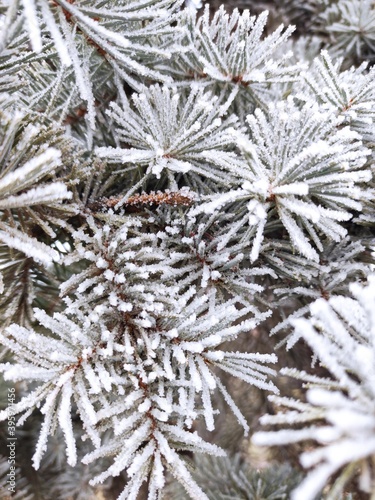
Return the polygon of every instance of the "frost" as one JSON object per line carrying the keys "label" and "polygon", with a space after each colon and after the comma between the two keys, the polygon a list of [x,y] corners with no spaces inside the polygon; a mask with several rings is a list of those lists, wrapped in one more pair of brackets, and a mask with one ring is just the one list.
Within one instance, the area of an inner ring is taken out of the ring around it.
{"label": "frost", "polygon": [[[307,393],[307,403],[302,404],[298,401],[279,398],[279,403],[287,410],[274,416],[264,416],[261,423],[292,425],[298,422],[306,426],[301,430],[285,429],[273,432],[257,432],[253,439],[256,444],[279,445],[310,439],[314,440],[321,446],[313,450],[303,452],[300,458],[302,466],[313,469],[291,496],[297,500],[313,500],[322,489],[331,476],[338,473],[342,466],[372,457],[375,452],[374,424],[375,342],[372,313],[374,309],[374,281],[371,276],[368,285],[362,288],[357,285],[353,287],[354,299],[337,296],[329,300],[319,299],[311,305],[311,319],[292,320],[295,329],[312,348],[316,355],[332,373],[333,380],[308,377],[307,373],[290,372],[290,375],[310,382],[310,388]],[[325,427],[314,425],[314,420],[325,421]],[[358,362],[358,357],[352,353],[364,354],[363,361]]]}
{"label": "frost", "polygon": [[0,179],[0,197],[11,192],[19,191],[27,187],[31,183],[40,180],[47,172],[51,172],[56,167],[61,164],[61,154],[57,149],[49,148],[44,152],[30,160],[21,167],[14,171],[7,174]]}
{"label": "frost", "polygon": [[[375,415],[375,295],[373,226],[375,221],[373,154],[375,139],[375,73],[372,63],[375,19],[371,0],[257,2],[258,14],[208,5],[198,13],[199,1],[183,10],[183,0],[120,1],[6,0],[0,15],[0,342],[4,351],[0,370],[3,380],[17,385],[17,399],[12,407],[19,427],[26,422],[37,438],[32,463],[43,471],[65,454],[68,468],[51,480],[51,491],[62,498],[95,497],[118,475],[123,484],[118,500],[136,500],[147,488],[148,500],[180,496],[169,489],[174,477],[194,500],[215,497],[206,481],[200,488],[189,465],[191,453],[222,456],[225,451],[209,442],[211,433],[234,449],[238,427],[246,436],[250,434],[249,406],[261,413],[265,390],[270,394],[270,415],[259,415],[262,425],[278,426],[253,438],[258,445],[302,443],[300,461],[307,474],[291,496],[280,484],[265,484],[236,473],[228,461],[222,462],[233,474],[223,497],[235,497],[245,492],[308,500],[323,494],[331,498],[352,494],[351,485],[374,497]],[[280,356],[280,362],[298,360],[304,371],[279,366],[273,341],[263,342],[269,332],[282,337],[277,347],[294,351]],[[299,28],[274,26],[275,14]],[[270,25],[261,4],[272,6]],[[299,389],[295,392],[286,377],[296,378]],[[7,420],[10,411],[2,409],[0,419]],[[216,461],[214,478],[223,471]]]}
{"label": "frost", "polygon": [[[123,109],[113,104],[110,114],[118,125],[119,134],[135,146],[130,151],[117,148],[100,148],[97,153],[111,161],[119,160],[125,164],[139,164],[150,167],[145,172],[145,180],[152,174],[159,178],[163,172],[204,175],[217,180],[223,177],[220,171],[222,166],[234,157],[225,150],[233,143],[233,138],[229,131],[231,125],[237,121],[233,116],[224,120],[217,118],[222,112],[213,95],[193,85],[188,98],[176,100],[176,94],[167,87],[152,86],[143,94],[133,96],[133,104],[127,103]],[[215,105],[208,105],[212,99]]]}

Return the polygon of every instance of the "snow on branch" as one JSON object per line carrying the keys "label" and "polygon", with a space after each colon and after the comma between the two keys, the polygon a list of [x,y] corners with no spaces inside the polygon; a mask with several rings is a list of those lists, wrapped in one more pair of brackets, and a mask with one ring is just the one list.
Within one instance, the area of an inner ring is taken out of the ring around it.
{"label": "snow on branch", "polygon": [[[271,330],[272,335],[284,330],[290,332],[282,343],[286,343],[287,349],[291,349],[300,338],[300,333],[297,329],[291,335],[290,331],[292,320],[308,315],[310,311],[309,304],[319,298],[329,299],[339,295],[347,295],[351,284],[356,281],[361,283],[372,271],[372,265],[366,262],[368,251],[359,241],[352,241],[348,236],[338,243],[328,241],[324,244],[319,263],[312,263],[301,257],[296,260],[291,247],[284,243],[275,247],[279,249],[277,258],[272,254],[273,244],[270,244],[268,250],[262,254],[268,262],[277,272],[281,267],[281,262],[288,280],[280,286],[276,283],[273,292],[279,300],[277,304],[281,307],[294,297],[303,303],[302,307],[296,306],[295,311]],[[292,268],[294,274],[286,272]],[[298,268],[302,269],[298,272]]]}
{"label": "snow on branch", "polygon": [[256,444],[269,445],[280,445],[309,439],[317,442],[318,448],[301,453],[300,460],[302,465],[312,470],[291,497],[295,500],[313,500],[336,473],[340,473],[331,489],[337,495],[359,470],[361,474],[359,485],[363,491],[370,492],[372,480],[369,463],[371,463],[375,454],[375,427],[374,423],[375,407],[375,315],[375,277],[370,275],[367,287],[354,284],[350,287],[353,297],[336,296],[327,301],[319,299],[311,305],[311,319],[296,319],[292,321],[293,326],[310,346],[319,360],[332,375],[332,380],[309,376],[305,373],[283,370],[286,375],[297,377],[308,384],[307,403],[274,397],[273,400],[276,405],[285,408],[284,413],[279,412],[275,416],[267,415],[260,419],[265,424],[277,424],[289,427],[302,422],[303,428],[299,430],[289,429],[256,433],[253,439]]}
{"label": "snow on branch", "polygon": [[[144,169],[143,185],[150,176],[158,178],[166,172],[172,180],[171,188],[176,189],[175,177],[182,174],[192,178],[202,176],[220,183],[227,183],[229,178],[223,171],[224,166],[238,163],[234,152],[233,136],[229,133],[238,120],[233,116],[225,118],[226,106],[220,99],[196,85],[192,85],[190,92],[177,92],[167,87],[153,86],[132,97],[132,104],[126,101],[120,106],[114,103],[109,114],[115,121],[119,141],[131,145],[131,149],[113,148],[98,148],[97,153],[110,162],[136,169],[141,165]],[[136,187],[125,196],[130,196]]]}
{"label": "snow on branch", "polygon": [[[178,18],[181,1],[169,0],[155,0],[151,2],[123,2],[121,6],[109,8],[97,0],[86,6],[74,1],[58,0],[51,2],[44,0],[22,0],[15,24],[9,23],[4,26],[4,39],[10,38],[15,27],[23,26],[29,37],[32,49],[39,54],[49,50],[48,40],[52,40],[53,45],[61,64],[65,68],[72,66],[80,95],[87,105],[87,116],[91,129],[95,129],[96,110],[92,77],[90,73],[87,47],[93,47],[104,60],[115,67],[131,81],[136,77],[148,77],[160,81],[170,80],[168,77],[150,68],[149,59],[160,57],[166,59],[170,58],[172,53],[168,46],[173,41],[173,50],[176,50],[183,32],[181,28],[173,26]],[[159,38],[161,42],[152,46],[145,42],[149,37],[153,37],[155,41]],[[12,2],[8,7],[10,16],[14,17]]]}
{"label": "snow on branch", "polygon": [[[8,216],[0,224],[0,240],[7,245],[24,253],[28,256],[47,265],[54,261],[60,260],[58,252],[44,243],[35,239],[29,234],[25,224],[19,222],[21,212],[33,213],[35,219],[40,221],[36,211],[44,205],[52,205],[72,197],[65,184],[61,181],[51,182],[51,178],[62,166],[61,151],[56,148],[47,146],[40,138],[46,131],[28,122],[22,112],[15,112],[12,118],[9,111],[0,114],[2,129],[0,133],[1,152],[0,156],[2,163],[0,174],[0,213],[14,213],[12,222]],[[47,222],[40,222],[49,234],[54,234]],[[37,143],[32,148],[32,142]],[[35,213],[31,207],[35,207]]]}
{"label": "snow on branch", "polygon": [[187,11],[182,21],[182,25],[187,28],[188,34],[187,39],[193,49],[181,54],[174,62],[177,76],[184,72],[186,76],[192,74],[206,84],[217,83],[238,89],[243,96],[247,95],[254,100],[261,99],[261,89],[266,87],[268,83],[294,81],[298,79],[298,74],[302,67],[300,64],[288,64],[287,59],[291,57],[291,52],[286,53],[279,59],[273,58],[295,29],[291,26],[285,29],[282,24],[272,33],[265,37],[264,34],[268,14],[266,10],[258,16],[251,16],[249,10],[245,9],[241,14],[236,8],[230,15],[222,5],[211,18],[208,5],[206,5],[203,15],[199,16],[197,21],[195,11]]}
{"label": "snow on branch", "polygon": [[354,56],[361,60],[368,58],[373,58],[373,54],[375,47],[375,10],[372,0],[342,0],[339,2],[331,4],[328,2],[326,7],[320,15],[320,21],[330,39],[330,50],[332,54],[341,56],[342,51],[346,57]]}
{"label": "snow on branch", "polygon": [[[36,388],[14,405],[14,412],[21,414],[19,425],[39,406],[44,418],[34,457],[34,466],[38,468],[46,447],[47,440],[57,422],[64,434],[68,463],[75,465],[77,458],[72,419],[76,412],[95,449],[84,458],[84,464],[108,456],[114,457],[113,464],[91,481],[94,486],[126,469],[129,480],[120,498],[135,498],[143,482],[150,480],[150,491],[155,497],[165,484],[165,471],[169,470],[195,499],[205,498],[202,491],[192,478],[178,452],[184,450],[220,455],[225,453],[220,448],[203,440],[192,428],[196,418],[202,418],[209,432],[215,429],[216,402],[215,393],[220,391],[246,433],[250,430],[245,418],[216,373],[217,368],[263,390],[278,392],[270,378],[276,374],[270,366],[278,360],[275,355],[227,351],[226,344],[241,334],[249,334],[269,313],[261,313],[254,305],[233,294],[232,300],[215,299],[215,289],[197,290],[195,285],[186,283],[180,287],[178,280],[181,274],[179,267],[183,252],[170,252],[169,240],[175,233],[171,226],[164,225],[164,230],[146,224],[149,220],[139,216],[123,217],[119,227],[111,226],[88,217],[86,230],[82,228],[73,233],[76,251],[66,258],[71,263],[87,262],[83,271],[74,275],[60,287],[67,305],[65,313],[55,313],[52,317],[41,310],[35,310],[35,317],[44,328],[43,333],[11,324],[1,336],[2,343],[14,354],[14,362],[0,365],[6,380],[18,381],[25,380],[38,382]],[[102,433],[111,429],[111,437],[101,444]],[[186,260],[192,259],[185,242]],[[8,412],[2,411],[0,418],[5,419]]]}
{"label": "snow on branch", "polygon": [[272,220],[278,219],[285,228],[295,249],[310,260],[318,261],[319,255],[315,249],[322,251],[322,235],[338,243],[347,233],[340,223],[351,219],[353,210],[362,210],[362,202],[368,198],[366,184],[372,177],[371,171],[365,168],[370,151],[363,146],[358,134],[347,127],[341,128],[341,120],[329,111],[325,111],[315,104],[307,103],[301,109],[292,97],[285,101],[269,106],[267,114],[258,108],[254,114],[248,116],[249,136],[235,133],[237,143],[244,157],[240,167],[234,166],[228,171],[238,179],[230,191],[208,196],[208,201],[191,210],[191,217],[203,211],[213,213],[227,206],[246,224],[250,226],[253,246],[250,257],[253,262],[258,258],[265,229]]}

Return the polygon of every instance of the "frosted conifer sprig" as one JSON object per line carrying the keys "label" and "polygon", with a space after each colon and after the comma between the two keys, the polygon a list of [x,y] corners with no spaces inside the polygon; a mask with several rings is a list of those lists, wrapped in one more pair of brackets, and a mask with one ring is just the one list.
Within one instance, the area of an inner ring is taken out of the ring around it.
{"label": "frosted conifer sprig", "polygon": [[354,56],[358,60],[369,59],[373,59],[375,55],[375,9],[372,0],[341,0],[337,2],[329,3],[325,10],[320,15],[320,21],[324,32],[328,34],[330,45],[330,52],[336,56]]}
{"label": "frosted conifer sprig", "polygon": [[[266,379],[275,372],[264,364],[276,362],[275,356],[245,353],[228,352],[220,350],[220,345],[252,327],[254,320],[237,321],[246,317],[248,310],[239,311],[229,303],[215,308],[209,307],[207,297],[197,296],[178,318],[161,320],[158,329],[148,333],[148,345],[139,343],[133,352],[128,348],[125,352],[125,367],[134,385],[128,396],[121,400],[108,400],[98,415],[104,426],[113,428],[115,435],[111,441],[87,456],[84,461],[88,463],[103,456],[114,455],[114,463],[108,470],[93,480],[93,485],[126,469],[131,478],[120,498],[130,498],[130,492],[136,491],[150,473],[153,482],[155,462],[161,462],[158,467],[160,476],[158,484],[149,489],[149,498],[154,498],[154,489],[159,490],[164,484],[163,471],[166,467],[181,482],[192,498],[199,500],[206,497],[188,475],[184,465],[175,450],[188,450],[218,455],[223,454],[220,449],[203,441],[196,433],[189,430],[196,418],[203,417],[208,430],[213,430],[215,410],[212,398],[214,391],[219,390],[246,431],[248,427],[240,411],[213,369],[216,366],[250,383],[274,391],[275,387]],[[146,449],[140,446],[146,442]]]}
{"label": "frosted conifer sprig", "polygon": [[[276,283],[273,289],[278,306],[282,308],[284,303],[288,304],[293,297],[298,301],[294,312],[272,329],[270,333],[275,334],[284,330],[289,331],[294,320],[310,313],[310,303],[321,297],[326,300],[339,295],[346,296],[349,292],[349,286],[355,281],[360,282],[365,280],[371,271],[371,255],[359,241],[353,242],[347,237],[339,243],[331,242],[326,242],[320,257],[320,263],[303,262],[303,258],[298,262],[290,248],[282,253],[278,251],[276,259],[270,254],[271,263],[277,259],[282,260],[285,268],[291,268],[294,262],[294,274],[298,265],[302,266],[298,278],[289,275],[289,281],[284,283],[281,287]],[[296,331],[287,336],[287,349],[292,348],[299,339],[300,332]],[[305,263],[310,272],[306,272],[302,267]],[[283,244],[285,251],[288,245]],[[282,250],[282,245],[277,248]],[[263,254],[267,260],[267,254]]]}
{"label": "frosted conifer sprig", "polygon": [[[299,473],[288,464],[274,465],[260,469],[244,460],[238,452],[235,456],[227,457],[221,457],[201,455],[194,456],[194,469],[193,476],[203,488],[210,500],[222,500],[237,499],[250,500],[258,498],[265,500],[286,500],[290,497],[290,493],[299,482]],[[188,497],[177,482],[167,485],[167,497],[188,500]]]}
{"label": "frosted conifer sprig", "polygon": [[295,29],[290,26],[284,30],[283,24],[267,37],[262,38],[269,13],[265,11],[257,17],[251,16],[249,10],[245,9],[241,15],[236,8],[229,15],[222,5],[211,19],[209,7],[207,4],[203,14],[195,21],[195,13],[186,13],[186,25],[188,32],[187,42],[193,49],[180,55],[176,61],[176,76],[180,78],[183,74],[200,80],[206,85],[216,84],[220,87],[228,89],[228,93],[234,90],[240,93],[244,99],[253,102],[263,101],[261,93],[266,91],[266,84],[277,82],[293,81],[298,78],[299,65],[289,65],[284,63],[290,54],[276,61],[272,57],[274,53],[288,38]]}
{"label": "frosted conifer sprig", "polygon": [[[306,90],[310,94],[309,98],[317,99],[324,106],[331,107],[336,114],[341,117],[343,123],[359,134],[365,146],[368,146],[371,150],[375,141],[374,125],[375,121],[375,72],[373,68],[367,69],[368,63],[364,62],[357,68],[353,66],[345,71],[340,71],[341,61],[334,63],[327,51],[322,51],[320,57],[315,59],[314,63],[309,71],[305,72],[303,78],[302,91],[297,94],[302,98],[306,98]],[[373,197],[374,188],[373,183],[368,183],[369,195],[363,202],[363,211],[355,221],[361,224],[372,224],[375,218],[375,208],[373,202]]]}
{"label": "frosted conifer sprig", "polygon": [[[56,339],[16,325],[9,326],[5,335],[1,334],[1,342],[14,353],[17,361],[13,366],[8,363],[1,365],[2,371],[7,370],[6,379],[15,381],[24,380],[42,382],[37,388],[22,398],[14,407],[15,414],[23,413],[17,424],[21,425],[36,407],[41,407],[41,411],[45,416],[33,460],[34,468],[39,469],[41,459],[46,449],[47,440],[58,422],[64,433],[68,462],[73,467],[77,459],[76,445],[72,424],[72,400],[73,396],[85,429],[93,441],[98,445],[100,437],[94,428],[97,420],[93,404],[89,399],[96,401],[97,397],[89,394],[98,394],[101,385],[91,366],[92,360],[100,346],[101,336],[101,324],[94,330],[93,326],[78,325],[61,314],[49,318],[42,310],[34,310],[35,316],[42,325],[55,334]],[[2,420],[8,417],[5,409],[0,415]]]}
{"label": "frosted conifer sprig", "polygon": [[250,264],[245,256],[248,249],[248,244],[234,243],[223,248],[220,245],[222,241],[222,234],[220,229],[221,221],[217,220],[212,221],[212,216],[203,215],[196,219],[192,220],[188,217],[183,219],[171,209],[155,211],[153,223],[167,253],[174,256],[174,267],[180,290],[188,290],[192,285],[208,293],[214,293],[215,302],[223,303],[230,297],[235,298],[241,304],[251,306],[256,310],[254,297],[262,294],[263,288],[256,279],[270,275],[277,277],[269,267]]}
{"label": "frosted conifer sprig", "polygon": [[[195,433],[187,432],[176,426],[158,422],[149,415],[143,418],[137,426],[129,422],[136,420],[134,414],[129,420],[126,431],[124,431],[107,446],[85,456],[82,462],[90,463],[94,460],[110,454],[115,454],[114,463],[103,473],[91,480],[92,486],[101,483],[109,477],[118,475],[121,471],[126,470],[129,480],[117,500],[135,500],[143,483],[148,480],[148,500],[156,500],[160,498],[161,492],[166,482],[166,472],[169,471],[183,486],[191,498],[198,500],[208,500],[208,498],[192,477],[185,462],[177,451],[185,450],[200,453],[207,453],[222,456],[224,452],[216,446],[205,442]],[[143,413],[147,407],[149,411],[152,406],[148,401],[140,403],[138,412]]]}
{"label": "frosted conifer sprig", "polygon": [[[104,5],[97,1],[83,5],[78,2],[63,0],[50,1],[44,0],[24,0],[17,2],[19,10],[14,13],[14,4],[9,5],[8,14],[19,27],[21,23],[29,36],[32,48],[38,54],[44,51],[48,40],[52,40],[60,61],[56,63],[67,67],[73,66],[75,79],[81,97],[86,103],[88,110],[88,118],[91,128],[95,128],[95,115],[94,90],[90,73],[89,54],[93,47],[103,59],[111,64],[129,81],[134,82],[132,75],[151,78],[161,81],[170,79],[147,66],[149,60],[156,57],[169,58],[171,53],[166,46],[171,33],[175,34],[172,41],[176,44],[180,29],[171,26],[177,19],[181,2],[170,0],[154,0],[150,2],[124,2],[120,5]],[[13,24],[5,23],[3,36],[6,43],[9,37],[7,32],[12,30]],[[152,37],[154,44],[148,43]]]}
{"label": "frosted conifer sprig", "polygon": [[19,98],[24,108],[34,115],[37,114],[39,122],[49,123],[53,121],[55,125],[66,126],[80,141],[83,135],[89,135],[85,142],[92,141],[92,131],[95,115],[98,120],[103,121],[102,115],[109,101],[116,97],[117,91],[112,81],[113,77],[113,72],[104,58],[100,56],[92,46],[86,46],[82,49],[83,67],[90,67],[89,79],[92,86],[92,92],[87,90],[86,94],[82,94],[78,85],[75,81],[74,67],[68,66],[57,67],[50,61],[39,61],[19,70],[20,77],[24,84],[18,93]]}
{"label": "frosted conifer sprig", "polygon": [[[229,297],[234,298],[241,304],[253,307],[254,313],[259,312],[254,302],[254,296],[259,296],[264,289],[259,283],[260,278],[269,275],[277,277],[270,267],[250,264],[246,258],[247,244],[234,244],[218,249],[222,239],[219,222],[212,223],[211,216],[202,216],[193,222],[185,216],[186,209],[195,202],[196,195],[186,188],[176,192],[170,191],[135,195],[127,199],[120,211],[123,215],[112,215],[113,219],[118,216],[118,225],[123,224],[128,230],[106,227],[105,246],[108,252],[105,259],[112,262],[112,266],[121,268],[121,248],[126,247],[137,250],[134,254],[123,253],[135,259],[129,266],[134,272],[143,261],[143,268],[146,273],[149,263],[153,262],[152,270],[149,276],[160,282],[160,289],[155,285],[160,299],[164,295],[161,291],[166,283],[172,284],[180,295],[180,301],[185,295],[189,298],[196,288],[208,293],[213,294],[211,300],[218,303],[225,302]],[[92,283],[105,278],[98,278],[98,263],[103,257],[103,247],[97,246],[97,239],[102,232],[91,218],[88,225],[97,236],[93,237],[86,232],[84,239],[81,232],[74,233],[77,240],[77,252],[67,257],[67,262],[89,260],[94,263],[79,276],[74,276],[63,285],[63,294],[67,293],[84,280],[88,283],[96,276]],[[108,221],[112,211],[111,207],[115,207],[120,198],[116,197],[104,199],[92,207],[95,216]],[[143,274],[128,275],[127,286],[133,278],[140,286]],[[149,250],[149,258],[145,252],[137,252],[139,248],[144,249],[149,244],[155,251]],[[123,285],[106,283],[104,287],[110,286],[114,289]],[[127,214],[133,213],[140,214],[133,218]],[[144,286],[145,290],[152,286],[151,282]],[[152,258],[160,260],[158,266]],[[128,288],[127,293],[131,295],[132,288]]]}
{"label": "frosted conifer sprig", "polygon": [[86,261],[90,263],[81,273],[74,275],[60,287],[63,296],[73,292],[75,297],[66,299],[70,311],[89,311],[88,316],[93,321],[100,317],[117,315],[126,317],[131,321],[147,329],[155,325],[156,318],[161,314],[168,314],[171,309],[176,315],[180,306],[184,301],[183,296],[178,296],[179,289],[174,279],[175,271],[172,266],[174,260],[159,243],[159,237],[155,234],[145,232],[145,219],[129,216],[123,221],[120,228],[112,228],[107,224],[96,223],[92,217],[88,218],[88,230],[81,229],[74,233],[75,242],[75,251],[66,258],[67,263]]}
{"label": "frosted conifer sprig", "polygon": [[40,264],[31,258],[27,258],[23,252],[17,251],[5,245],[0,245],[0,261],[7,264],[2,268],[3,284],[3,289],[0,295],[0,311],[1,331],[11,323],[16,322],[22,326],[30,326],[34,320],[33,307],[43,307],[50,302],[53,297],[55,302],[51,309],[56,309],[61,308],[59,297],[59,289],[58,287],[62,280],[62,267],[55,264],[54,267],[47,270],[44,265]]}
{"label": "frosted conifer sprig", "polygon": [[159,178],[163,172],[170,188],[175,190],[178,186],[177,181],[182,175],[195,190],[202,191],[207,190],[201,177],[226,185],[230,176],[223,173],[223,168],[229,164],[238,164],[234,150],[233,135],[229,132],[238,120],[233,116],[225,118],[227,103],[205,91],[197,85],[193,85],[188,93],[175,91],[165,86],[153,86],[138,94],[133,94],[131,103],[124,97],[120,106],[114,103],[109,114],[115,121],[119,147],[98,148],[97,153],[109,162],[125,166],[117,169],[118,174],[141,168],[145,169],[141,180],[130,189],[118,206],[122,205],[126,200],[130,196],[151,177]]}
{"label": "frosted conifer sprig", "polygon": [[359,68],[352,67],[345,71],[340,71],[340,60],[334,63],[327,51],[322,51],[320,57],[316,58],[311,68],[303,74],[303,91],[298,94],[303,100],[306,90],[323,105],[331,107],[343,120],[343,124],[350,125],[351,129],[359,133],[365,143],[370,145],[375,141],[373,124],[375,120],[374,106],[375,102],[375,73],[374,69],[367,70],[367,63],[363,63]]}
{"label": "frosted conifer sprig", "polygon": [[257,260],[267,225],[279,221],[287,231],[295,249],[310,260],[318,261],[319,257],[313,245],[322,252],[322,235],[334,241],[339,241],[347,234],[340,222],[352,219],[352,212],[362,210],[362,202],[369,196],[363,185],[372,178],[371,171],[364,168],[370,151],[362,146],[360,136],[346,127],[340,128],[341,120],[318,106],[308,103],[299,108],[292,97],[286,101],[270,106],[267,114],[258,109],[248,117],[250,137],[237,135],[237,142],[245,159],[240,168],[231,169],[230,173],[239,179],[232,190],[208,197],[207,201],[191,211],[191,216],[201,212],[214,212],[227,205],[233,210],[239,225],[246,225],[250,228],[245,235],[252,240],[251,261]]}
{"label": "frosted conifer sprig", "polygon": [[50,236],[54,237],[55,233],[52,228],[40,213],[40,207],[44,205],[52,206],[58,202],[71,198],[71,194],[64,183],[60,181],[51,182],[54,172],[62,167],[61,151],[55,147],[49,147],[49,143],[54,142],[61,147],[62,143],[58,139],[58,132],[42,128],[27,122],[23,113],[14,109],[13,117],[8,112],[1,112],[0,118],[1,124],[0,138],[1,144],[0,160],[2,165],[0,175],[0,213],[9,215],[0,224],[0,241],[8,246],[24,253],[38,262],[46,264],[59,260],[58,252],[30,235],[30,231],[25,223],[21,223],[22,219],[28,220],[29,225],[38,225]]}
{"label": "frosted conifer sprig", "polygon": [[[311,305],[311,319],[297,319],[292,322],[296,332],[308,343],[319,360],[332,375],[332,380],[319,378],[292,370],[282,370],[284,374],[299,378],[308,384],[307,402],[277,397],[273,399],[276,405],[285,407],[286,411],[272,416],[267,414],[260,419],[263,424],[294,425],[303,424],[299,430],[287,429],[271,432],[260,432],[254,435],[254,443],[266,445],[279,445],[313,439],[320,446],[313,450],[303,452],[300,457],[303,466],[312,470],[292,495],[293,500],[313,500],[335,473],[339,473],[338,478],[331,487],[331,497],[336,499],[347,483],[360,471],[359,488],[369,494],[374,494],[373,474],[371,466],[375,453],[375,428],[374,424],[375,406],[374,382],[375,378],[375,284],[374,277],[370,276],[368,286],[362,287],[356,283],[350,287],[354,298],[342,296],[332,297],[328,302],[323,299],[319,299]],[[325,422],[319,425],[319,421]]]}
{"label": "frosted conifer sprig", "polygon": [[[197,434],[190,431],[193,421],[202,416],[208,430],[214,430],[214,410],[212,396],[215,391],[220,391],[246,432],[248,428],[246,421],[222,382],[215,373],[215,367],[258,387],[275,392],[276,388],[268,378],[276,373],[267,365],[276,361],[275,355],[226,351],[224,345],[242,332],[248,332],[268,315],[254,315],[252,308],[236,308],[234,300],[219,306],[212,306],[208,296],[198,294],[186,307],[178,307],[176,315],[163,315],[152,325],[131,321],[127,315],[94,316],[70,307],[68,315],[55,314],[53,318],[41,311],[34,311],[38,320],[54,337],[13,325],[1,337],[2,341],[15,355],[17,361],[0,366],[8,381],[34,380],[42,383],[14,406],[15,413],[23,413],[19,425],[42,403],[41,410],[45,417],[34,457],[34,466],[38,468],[48,438],[57,423],[65,433],[68,461],[73,466],[77,459],[76,447],[72,424],[73,400],[77,408],[83,427],[97,449],[87,457],[85,461],[116,454],[114,464],[94,480],[93,485],[126,469],[131,479],[120,498],[134,498],[142,483],[150,476],[151,483],[156,482],[149,490],[149,499],[164,486],[164,468],[168,467],[195,500],[203,498],[201,490],[192,480],[177,451],[183,449],[216,454],[223,454],[216,446],[204,442]],[[104,444],[100,444],[101,429],[113,429],[114,439]],[[5,409],[0,415],[3,420],[8,417]]]}
{"label": "frosted conifer sprig", "polygon": [[[208,221],[203,218],[199,226],[181,220],[180,215],[174,213],[175,208],[160,208],[151,214],[119,216],[118,224],[111,227],[90,217],[86,220],[89,226],[72,233],[75,240],[75,252],[65,258],[67,265],[76,262],[84,266],[84,271],[74,275],[60,286],[62,295],[72,297],[65,299],[70,311],[88,311],[88,316],[95,320],[100,315],[109,316],[126,314],[127,318],[146,328],[152,327],[159,315],[175,316],[180,308],[185,306],[199,290],[210,295],[212,304],[222,304],[230,297],[240,304],[245,305],[256,315],[260,313],[253,302],[253,296],[264,289],[254,280],[258,277],[274,273],[267,267],[251,266],[241,262],[245,259],[240,245],[217,251],[218,240]],[[109,214],[104,211],[103,216],[106,220]]]}
{"label": "frosted conifer sprig", "polygon": [[[176,478],[192,499],[203,500],[232,496],[280,498],[291,496],[277,472],[254,473],[228,460],[217,460],[225,453],[216,442],[261,468],[301,452],[301,464],[311,471],[297,492],[300,500],[313,496],[356,496],[359,488],[375,498],[374,391],[375,381],[371,325],[374,310],[372,286],[350,290],[349,282],[363,283],[373,266],[375,105],[372,33],[374,2],[367,0],[225,0],[228,6],[219,8],[215,0],[199,12],[183,11],[184,0],[0,0],[0,391],[5,411],[8,384],[16,389],[17,455],[33,496],[90,497],[158,500],[171,495],[179,500],[179,490],[163,491]],[[245,441],[253,422],[273,405],[278,405],[261,422],[278,425],[278,432],[255,438],[288,444],[288,450],[261,450]],[[276,330],[294,349],[280,352],[280,363],[307,371],[282,370],[280,398],[274,383],[276,357],[273,352]],[[8,411],[0,412],[0,447],[6,448]],[[201,461],[194,456],[201,453],[215,458]],[[203,470],[194,474],[190,459]],[[292,18],[300,26],[284,28]],[[268,404],[265,393],[275,395]]]}

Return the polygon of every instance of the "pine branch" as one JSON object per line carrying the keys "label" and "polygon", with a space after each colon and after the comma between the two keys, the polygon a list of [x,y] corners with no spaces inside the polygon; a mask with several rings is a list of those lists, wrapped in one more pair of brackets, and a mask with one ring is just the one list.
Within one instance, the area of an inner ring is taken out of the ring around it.
{"label": "pine branch", "polygon": [[300,109],[292,98],[269,107],[267,115],[259,110],[248,116],[251,137],[235,134],[244,159],[242,166],[229,169],[231,174],[237,176],[237,181],[229,191],[208,196],[209,200],[191,211],[191,217],[201,212],[218,213],[229,204],[242,224],[249,225],[249,235],[253,240],[250,258],[253,262],[258,258],[265,229],[269,220],[277,220],[284,226],[295,249],[310,260],[318,261],[319,255],[310,242],[322,252],[321,234],[338,243],[346,234],[346,230],[338,223],[351,219],[353,210],[360,211],[362,207],[360,202],[368,197],[364,185],[371,177],[370,171],[364,168],[370,151],[363,147],[359,136],[348,128],[341,128],[339,119],[330,112],[325,113],[312,104],[306,104]]}
{"label": "pine branch", "polygon": [[271,432],[259,432],[253,437],[256,444],[279,445],[307,440],[313,440],[318,443],[319,448],[301,453],[300,459],[302,466],[313,469],[292,495],[292,499],[313,499],[338,471],[341,475],[332,486],[336,496],[341,493],[347,482],[360,470],[361,478],[359,483],[360,489],[368,493],[372,492],[372,479],[369,465],[373,459],[375,447],[374,436],[374,327],[375,323],[374,308],[374,278],[370,276],[368,286],[362,287],[356,283],[351,286],[352,298],[341,296],[332,297],[328,302],[323,299],[319,299],[311,305],[311,319],[297,319],[292,321],[293,326],[311,347],[321,362],[332,375],[333,380],[315,378],[289,370],[284,370],[285,374],[298,377],[308,383],[310,388],[307,393],[307,403],[275,397],[273,401],[287,410],[274,416],[267,415],[261,418],[262,424],[303,425],[299,430],[287,429]]}
{"label": "pine branch", "polygon": [[[18,398],[14,406],[18,418],[20,467],[30,483],[18,493],[39,498],[109,498],[161,500],[163,495],[182,496],[168,486],[173,477],[191,498],[312,498],[322,492],[329,499],[374,494],[373,467],[374,413],[372,280],[362,289],[374,265],[374,77],[373,2],[365,0],[320,1],[272,0],[215,8],[213,2],[198,13],[199,1],[165,0],[13,0],[0,5],[0,329],[2,380],[14,381]],[[246,439],[259,418],[280,430],[255,435],[258,442],[289,445],[280,452],[269,451],[265,471],[248,470],[254,451]],[[293,494],[290,485],[300,479],[297,472],[269,466],[274,460],[296,462],[297,454],[310,472]],[[288,350],[280,350],[277,359],[271,334],[284,329]],[[224,449],[243,455],[244,463],[223,459]],[[3,399],[0,415],[6,429],[7,409]]]}

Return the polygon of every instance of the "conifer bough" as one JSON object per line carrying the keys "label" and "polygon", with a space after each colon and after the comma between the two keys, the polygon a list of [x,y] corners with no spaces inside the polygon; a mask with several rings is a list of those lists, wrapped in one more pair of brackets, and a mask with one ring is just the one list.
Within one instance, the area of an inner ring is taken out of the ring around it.
{"label": "conifer bough", "polygon": [[[358,493],[375,496],[375,393],[374,213],[375,75],[371,66],[374,59],[375,5],[368,0],[281,2],[278,20],[276,1],[249,2],[250,11],[232,3],[217,8],[172,0],[131,1],[7,0],[0,6],[0,274],[1,408],[0,491],[8,493],[6,480],[7,418],[17,415],[16,498],[181,499],[263,498],[300,500],[354,498]],[[17,398],[11,407],[5,405],[7,388],[14,388]],[[298,454],[305,475],[295,469]],[[213,477],[227,478],[219,489]],[[287,446],[283,459],[275,446]],[[262,430],[259,425],[279,427]]]}

